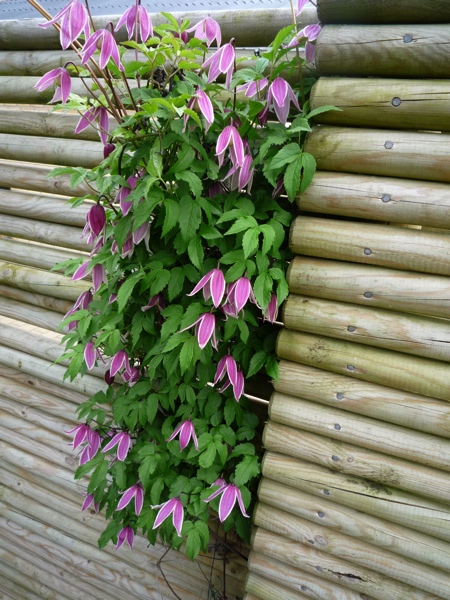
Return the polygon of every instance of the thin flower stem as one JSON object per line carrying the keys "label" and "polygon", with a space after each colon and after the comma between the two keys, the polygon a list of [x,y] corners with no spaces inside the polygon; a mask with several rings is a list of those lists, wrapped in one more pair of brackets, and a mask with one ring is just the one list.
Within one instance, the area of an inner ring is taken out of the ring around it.
{"label": "thin flower stem", "polygon": [[90,8],[89,1],[87,0],[85,0],[85,3],[86,7],[89,17],[91,24],[92,29],[95,33],[96,30],[93,19],[92,14]]}
{"label": "thin flower stem", "polygon": [[[299,80],[301,96],[301,107],[302,109],[305,102],[305,97],[303,79],[303,75],[301,62],[299,50],[298,45],[295,47],[296,51],[296,55],[298,68]],[[294,28],[296,34],[298,33],[298,29],[296,19],[294,5],[293,0],[290,0],[291,11]]]}

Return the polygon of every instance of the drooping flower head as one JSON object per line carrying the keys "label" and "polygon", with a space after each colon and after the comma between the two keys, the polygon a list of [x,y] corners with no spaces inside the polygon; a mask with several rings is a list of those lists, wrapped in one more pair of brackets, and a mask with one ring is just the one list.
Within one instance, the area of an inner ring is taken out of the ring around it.
{"label": "drooping flower head", "polygon": [[103,70],[106,66],[109,60],[112,59],[116,64],[120,71],[124,71],[124,67],[121,63],[118,47],[114,37],[112,33],[106,29],[100,29],[95,32],[87,39],[82,51],[83,57],[81,63],[85,65],[98,49],[100,50],[99,67]]}
{"label": "drooping flower head", "polygon": [[267,309],[264,311],[263,318],[264,320],[268,320],[270,323],[274,323],[277,317],[278,313],[278,307],[277,298],[276,294],[272,293],[270,299]]}
{"label": "drooping flower head", "polygon": [[299,16],[305,6],[308,4],[309,0],[298,0],[297,5],[297,9],[295,13],[296,16]]}
{"label": "drooping flower head", "polygon": [[61,101],[66,104],[71,91],[71,80],[70,73],[65,68],[61,67],[52,70],[45,74],[36,84],[34,88],[41,92],[54,83],[56,87],[56,89],[53,97],[50,103]]}
{"label": "drooping flower head", "polygon": [[137,483],[136,485],[132,486],[123,492],[118,492],[123,495],[119,502],[116,510],[121,510],[129,504],[134,497],[135,501],[135,514],[138,516],[142,510],[144,497],[144,492],[141,484]]}
{"label": "drooping flower head", "polygon": [[232,125],[228,125],[223,130],[218,137],[216,147],[216,156],[218,156],[219,166],[222,166],[226,149],[230,148],[233,165],[240,166],[243,164],[245,155],[244,148],[244,144],[237,128]]}
{"label": "drooping flower head", "polygon": [[224,484],[217,490],[207,498],[203,502],[209,502],[221,494],[222,494],[219,506],[219,521],[224,522],[231,512],[237,499],[242,514],[245,518],[250,516],[245,512],[245,508],[240,490],[235,484]]}
{"label": "drooping flower head", "polygon": [[289,84],[281,77],[277,77],[269,87],[267,101],[269,106],[272,102],[277,117],[282,124],[285,125],[288,117],[291,101],[298,110],[300,110],[298,102]]}
{"label": "drooping flower head", "polygon": [[181,537],[181,531],[183,523],[184,515],[184,509],[181,500],[177,498],[173,498],[164,503],[159,505],[151,506],[152,509],[160,508],[154,524],[152,529],[155,529],[161,525],[163,521],[167,518],[172,514],[172,521],[175,528],[179,537]]}
{"label": "drooping flower head", "polygon": [[285,48],[291,48],[297,46],[301,41],[306,40],[305,47],[305,54],[306,58],[309,62],[313,64],[315,60],[315,43],[319,34],[321,30],[321,24],[312,24],[305,27],[295,35],[291,42]]}
{"label": "drooping flower head", "polygon": [[236,90],[238,92],[244,92],[247,97],[251,98],[263,91],[267,87],[268,83],[268,77],[261,78],[262,79],[245,83],[237,87]]}
{"label": "drooping flower head", "polygon": [[[207,125],[205,129],[206,134],[209,128],[214,121],[214,111],[212,103],[208,95],[202,90],[198,89],[194,95],[189,101],[186,108],[193,109],[198,109],[205,118]],[[183,132],[184,132],[189,118],[189,114],[184,114],[184,123]]]}
{"label": "drooping flower head", "polygon": [[209,15],[198,23],[185,31],[188,32],[194,32],[194,37],[201,40],[206,42],[207,46],[209,47],[215,39],[217,42],[217,46],[220,47],[221,43],[221,30],[218,22],[212,19]]}
{"label": "drooping flower head", "polygon": [[229,290],[227,297],[227,303],[233,304],[237,314],[242,310],[247,302],[253,295],[251,284],[250,280],[246,277],[242,276],[236,281],[232,284]]}
{"label": "drooping flower head", "polygon": [[179,436],[180,450],[182,451],[188,444],[192,437],[196,450],[199,450],[198,442],[194,426],[191,420],[187,419],[181,423],[177,427],[172,434],[166,441],[168,442],[173,440],[178,434]]}
{"label": "drooping flower head", "polygon": [[109,120],[108,113],[105,107],[101,106],[97,107],[92,107],[85,111],[79,121],[73,133],[78,134],[89,126],[97,123],[99,127],[95,127],[98,131],[101,140],[104,145],[106,145],[109,131]]}
{"label": "drooping flower head", "polygon": [[130,448],[131,444],[131,439],[129,433],[125,432],[119,432],[114,436],[102,450],[103,453],[109,452],[111,450],[117,445],[117,457],[119,461],[124,461],[126,458]]}
{"label": "drooping flower head", "polygon": [[202,289],[205,300],[212,298],[214,306],[217,308],[221,303],[225,290],[226,284],[224,275],[220,269],[216,268],[208,272],[199,282],[188,296],[193,296]]}
{"label": "drooping flower head", "polygon": [[129,40],[134,39],[135,28],[139,25],[140,36],[143,43],[145,43],[150,36],[153,36],[153,29],[151,20],[145,7],[139,4],[140,5],[135,5],[130,8],[122,15],[117,24],[115,29],[117,30],[125,24],[126,26]]}
{"label": "drooping flower head", "polygon": [[235,49],[233,45],[234,39],[231,42],[223,46],[203,63],[202,68],[205,69],[209,66],[208,79],[208,83],[212,83],[221,74],[226,74],[226,87],[230,89],[231,80],[233,72],[235,59]]}
{"label": "drooping flower head", "polygon": [[128,354],[123,350],[119,350],[114,356],[111,361],[110,371],[110,375],[113,377],[119,372],[125,369],[128,371],[130,370],[130,366]]}
{"label": "drooping flower head", "polygon": [[98,513],[99,511],[99,507],[100,503],[94,501],[94,494],[90,494],[84,493],[85,497],[81,510],[83,511],[87,510],[93,503],[95,512]]}
{"label": "drooping flower head", "polygon": [[134,541],[134,531],[130,526],[126,526],[120,530],[116,547],[116,551],[117,550],[125,543],[125,540],[128,544],[131,550],[132,550],[133,545]]}
{"label": "drooping flower head", "polygon": [[211,339],[212,346],[217,350],[217,341],[215,335],[215,316],[211,313],[204,313],[191,325],[187,327],[180,331],[180,333],[194,326],[195,326],[195,333],[197,337],[200,349],[203,349]]}
{"label": "drooping flower head", "polygon": [[61,20],[60,38],[62,48],[67,49],[71,43],[75,41],[83,31],[86,39],[89,37],[89,17],[83,2],[76,0],[71,0],[71,2],[65,7],[51,20],[39,25],[40,27],[45,28],[51,26]]}

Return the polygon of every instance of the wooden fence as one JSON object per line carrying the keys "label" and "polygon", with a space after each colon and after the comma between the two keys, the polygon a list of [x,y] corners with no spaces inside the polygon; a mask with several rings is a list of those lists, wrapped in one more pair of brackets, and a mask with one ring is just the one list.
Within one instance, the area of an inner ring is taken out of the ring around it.
{"label": "wooden fence", "polygon": [[319,80],[312,92],[311,106],[336,105],[343,111],[320,114],[306,147],[317,158],[319,170],[310,188],[298,198],[299,215],[293,223],[290,245],[296,255],[289,270],[290,293],[284,309],[284,329],[277,340],[282,373],[270,403],[270,418],[264,434],[265,452],[246,591],[248,600],[297,600],[309,598],[328,600],[433,600],[450,598],[450,320],[450,133],[449,5],[446,1],[318,0],[318,12],[323,25],[316,47]]}

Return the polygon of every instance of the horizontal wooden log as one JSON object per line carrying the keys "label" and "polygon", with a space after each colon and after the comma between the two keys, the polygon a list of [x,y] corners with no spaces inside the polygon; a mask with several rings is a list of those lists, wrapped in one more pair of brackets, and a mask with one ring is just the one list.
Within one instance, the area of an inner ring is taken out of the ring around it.
{"label": "horizontal wooden log", "polygon": [[289,247],[295,254],[370,264],[393,268],[450,276],[450,236],[436,233],[385,225],[300,216],[295,219],[291,227]]}
{"label": "horizontal wooden log", "polygon": [[73,227],[84,228],[88,211],[94,204],[87,202],[81,206],[73,207],[68,203],[67,198],[60,198],[53,196],[47,196],[25,192],[2,190],[0,194],[0,214],[11,215],[64,225],[75,226]]}
{"label": "horizontal wooden log", "polygon": [[389,486],[384,486],[357,476],[350,477],[313,463],[271,452],[266,452],[262,465],[263,476],[293,488],[302,490],[319,498],[319,502],[325,499],[337,507],[341,505],[385,520],[448,542],[450,541],[450,514],[448,503],[443,503]]}
{"label": "horizontal wooden log", "polygon": [[[316,576],[303,570],[298,569],[263,554],[252,551],[249,558],[249,577],[252,575],[258,575],[268,579],[272,582],[277,582],[286,586],[286,590],[293,590],[305,592],[308,597],[331,600],[362,600],[359,593],[332,582]],[[284,600],[284,595],[279,599]]]}
{"label": "horizontal wooden log", "polygon": [[373,348],[350,342],[341,341],[330,338],[292,331],[285,329],[279,334],[277,345],[277,353],[280,358],[320,368],[366,381],[434,398],[450,401],[450,383],[448,379],[448,365],[442,362],[391,351]]}
{"label": "horizontal wooden log", "polygon": [[38,164],[29,164],[17,161],[0,159],[0,186],[4,188],[13,188],[54,194],[58,194],[71,197],[79,197],[90,193],[89,188],[84,184],[71,189],[69,175],[62,175],[57,177],[47,178],[52,168],[50,166]]}
{"label": "horizontal wooden log", "polygon": [[263,438],[266,449],[275,452],[316,463],[351,476],[355,475],[385,485],[390,485],[398,488],[446,502],[450,497],[450,476],[447,472],[370,450],[351,444],[334,440],[315,434],[269,421],[264,430]]}
{"label": "horizontal wooden log", "polygon": [[0,316],[6,317],[17,320],[23,323],[31,324],[52,331],[56,331],[61,323],[62,318],[61,314],[53,311],[13,300],[14,299],[2,297],[0,290]]}
{"label": "horizontal wooden log", "polygon": [[446,0],[429,0],[425,3],[420,0],[398,0],[393,4],[387,4],[382,0],[318,0],[318,18],[324,24],[336,23],[353,24],[359,24],[368,23],[372,24],[403,23],[443,23],[450,22],[450,8]]}
{"label": "horizontal wooden log", "polygon": [[253,593],[257,594],[261,600],[307,600],[308,596],[300,592],[297,592],[279,583],[270,580],[256,573],[250,572],[246,581],[246,589]]}
{"label": "horizontal wooden log", "polygon": [[103,145],[99,142],[80,140],[70,140],[54,138],[48,138],[37,136],[29,136],[6,134],[0,134],[0,158],[4,159],[67,166],[75,166],[87,168],[92,168],[100,163],[103,159]]}
{"label": "horizontal wooden log", "polygon": [[275,559],[286,564],[314,574],[318,578],[323,578],[337,583],[359,592],[362,596],[367,595],[378,600],[390,599],[397,600],[440,600],[435,595],[431,595],[426,592],[419,590],[367,568],[356,565],[353,561],[347,561],[324,553],[259,527],[253,537],[253,547],[254,551]]}
{"label": "horizontal wooden log", "polygon": [[[56,248],[46,244],[53,240],[47,239],[45,245],[42,243],[31,243],[27,240],[13,240],[0,237],[0,256],[3,261],[11,262],[41,269],[48,270],[52,270],[57,263],[74,258],[88,258],[88,254],[74,251],[69,251],[65,249],[63,244],[61,243],[62,248]],[[19,218],[8,216],[6,226],[11,226],[10,229],[15,229],[19,233],[24,233],[34,229],[33,222],[28,219],[24,221]],[[42,229],[38,226],[38,234],[29,233],[35,237],[43,237]],[[43,227],[47,227],[49,232],[51,231],[51,225],[46,225]],[[4,215],[0,215],[0,222],[2,224]],[[63,268],[54,271],[64,272]],[[0,230],[3,228],[0,223]]]}
{"label": "horizontal wooden log", "polygon": [[0,285],[0,296],[3,302],[7,301],[18,302],[33,306],[39,307],[59,314],[61,320],[63,315],[69,311],[73,307],[73,303],[46,296],[40,294],[32,293],[3,285]]}
{"label": "horizontal wooden log", "polygon": [[297,204],[302,211],[368,219],[394,223],[402,223],[443,228],[450,227],[450,213],[449,184],[413,181],[404,179],[358,175],[320,171],[315,174],[312,184],[297,198]]}
{"label": "horizontal wooden log", "polygon": [[256,525],[274,533],[282,535],[294,541],[314,547],[322,552],[372,570],[376,572],[411,586],[428,592],[440,598],[449,599],[448,574],[393,553],[385,549],[380,549],[373,545],[296,516],[259,502],[253,516]]}
{"label": "horizontal wooden log", "polygon": [[450,439],[450,407],[447,402],[433,399],[354,379],[343,375],[339,375],[309,366],[282,360],[279,366],[279,380],[273,383],[276,391],[361,415],[365,415],[384,422],[401,425],[410,430],[417,430]]}
{"label": "horizontal wooden log", "polygon": [[450,131],[450,83],[446,80],[415,80],[368,78],[362,86],[360,78],[330,77],[321,77],[313,87],[310,100],[312,109],[322,106],[334,106],[343,110],[325,112],[315,117],[315,122],[329,125],[370,127],[438,131]]}
{"label": "horizontal wooden log", "polygon": [[450,68],[450,58],[447,51],[450,40],[450,32],[447,26],[442,24],[424,25],[391,25],[327,25],[321,31],[316,46],[316,68],[321,76],[351,76],[446,79]]}
{"label": "horizontal wooden log", "polygon": [[[223,10],[213,11],[213,17],[220,23],[223,41],[234,37],[237,45],[250,47],[268,45],[274,38],[280,29],[292,22],[291,12],[289,8],[235,10],[227,8]],[[19,49],[23,50],[50,49],[60,49],[59,33],[52,28],[44,29],[40,28],[37,24],[44,22],[42,17],[37,19],[1,21],[0,26],[0,50]],[[194,24],[207,16],[211,11],[188,11],[182,12],[176,12],[172,13],[177,20],[187,18]],[[301,20],[302,24],[317,23],[317,12],[314,6],[308,6],[302,13]],[[111,20],[115,25],[119,18],[118,14],[93,18],[96,28],[104,28]],[[167,23],[166,19],[156,12],[151,15],[153,25]],[[126,30],[123,26],[116,35],[117,41],[126,41]],[[254,27],[255,19],[258,23],[258,27]]]}
{"label": "horizontal wooden log", "polygon": [[447,167],[446,159],[450,151],[450,134],[402,131],[385,129],[381,130],[373,129],[322,126],[313,128],[306,141],[305,149],[316,158],[318,170],[354,173],[442,182],[450,183],[450,173]]}
{"label": "horizontal wooden log", "polygon": [[[34,578],[27,575],[12,567],[12,566],[0,560],[0,577],[2,582],[6,581],[5,587],[18,594],[20,594],[19,598],[25,600],[40,600],[45,597],[49,600],[57,600],[55,595],[49,587],[35,580]],[[61,596],[61,600],[69,600],[67,597]]]}
{"label": "horizontal wooden log", "polygon": [[283,322],[287,328],[360,343],[367,345],[450,362],[450,324],[449,320],[409,315],[400,312],[370,307],[362,307],[351,304],[291,294],[284,305],[283,314]]}
{"label": "horizontal wooden log", "polygon": [[447,318],[450,310],[450,281],[448,277],[436,276],[340,261],[306,257],[294,257],[290,265],[287,278],[291,292],[316,297],[325,298],[367,306],[371,306],[411,313]]}
{"label": "horizontal wooden log", "polygon": [[269,415],[274,422],[318,434],[332,439],[341,440],[355,445],[440,469],[450,472],[450,442],[437,436],[417,432],[360,415],[353,414],[343,410],[324,406],[285,394],[273,393],[269,407]]}
{"label": "horizontal wooden log", "polygon": [[64,300],[75,302],[79,295],[90,287],[90,284],[82,281],[73,281],[69,278],[59,274],[47,271],[0,260],[0,284],[17,288],[29,292],[50,296]]}
{"label": "horizontal wooden log", "polygon": [[[51,86],[41,92],[34,88],[40,78],[28,76],[0,76],[0,102],[4,104],[27,105],[45,105],[52,100],[55,87]],[[36,133],[31,135],[52,135],[51,132],[59,122],[63,128],[63,132],[70,138],[98,140],[98,134],[90,127],[79,135],[74,135],[74,130],[80,117],[76,113],[71,115],[59,114],[54,115],[56,119],[51,118],[49,110],[41,111],[28,111],[36,114],[36,126],[33,125],[31,115],[27,120],[19,116],[19,129],[31,128],[31,131],[43,129],[43,134]],[[94,82],[87,78],[85,86],[82,80],[73,77],[71,87],[71,92],[80,96],[87,96],[86,84],[90,91]],[[12,127],[7,123],[9,109],[3,109],[3,118],[0,118],[0,131],[4,126],[8,133]],[[92,96],[99,97],[99,91],[91,91]],[[67,122],[64,117],[68,117]]]}
{"label": "horizontal wooden log", "polygon": [[[67,225],[63,225],[8,215],[2,214],[0,221],[0,234],[23,239],[44,244],[48,244],[85,252],[91,248],[86,245],[86,240],[81,240],[82,228]],[[75,255],[72,253],[68,253],[69,257]]]}
{"label": "horizontal wooden log", "polygon": [[263,478],[259,486],[258,497],[261,502],[268,506],[272,506],[288,513],[295,515],[319,525],[335,530],[396,554],[427,565],[446,571],[450,571],[450,549],[448,543],[412,530],[324,499],[319,499],[310,494],[273,481],[267,478]]}

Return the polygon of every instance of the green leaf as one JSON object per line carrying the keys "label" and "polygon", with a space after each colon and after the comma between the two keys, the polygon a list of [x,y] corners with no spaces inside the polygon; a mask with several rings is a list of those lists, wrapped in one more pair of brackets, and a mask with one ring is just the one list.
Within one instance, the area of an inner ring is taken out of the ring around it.
{"label": "green leaf", "polygon": [[316,160],[311,154],[307,153],[303,153],[303,160],[302,164],[303,170],[300,191],[302,194],[310,184],[316,171]]}
{"label": "green leaf", "polygon": [[201,222],[201,210],[200,205],[189,196],[186,195],[181,199],[179,207],[179,224],[182,238],[187,241],[194,237]]}
{"label": "green leaf", "polygon": [[118,521],[114,520],[109,522],[106,528],[100,536],[98,540],[98,544],[99,548],[104,548],[111,540],[117,536],[119,532],[122,528],[122,523]]}
{"label": "green leaf", "polygon": [[257,226],[256,228],[248,229],[244,234],[242,241],[243,249],[245,258],[247,258],[251,255],[255,253],[259,245],[259,229]]}
{"label": "green leaf", "polygon": [[162,195],[160,191],[156,194],[153,190],[148,193],[136,208],[134,208],[134,213],[133,232],[139,227],[149,220],[152,212],[156,207],[162,200]]}
{"label": "green leaf", "polygon": [[279,375],[279,364],[275,355],[269,355],[266,360],[265,365],[265,369],[268,375],[274,379],[276,381],[278,381]]}
{"label": "green leaf", "polygon": [[208,445],[206,449],[200,454],[198,461],[200,466],[204,468],[210,467],[213,463],[216,457],[217,449],[215,442],[211,441]]}
{"label": "green leaf", "polygon": [[201,270],[203,266],[203,261],[204,253],[202,245],[200,240],[196,236],[189,241],[188,247],[188,254],[190,259],[194,266]]}
{"label": "green leaf", "polygon": [[183,375],[192,364],[197,353],[198,345],[197,339],[194,337],[190,337],[183,345],[181,350],[179,359],[180,363],[181,374]]}
{"label": "green leaf", "polygon": [[186,547],[186,553],[188,557],[192,560],[199,554],[201,547],[201,539],[199,534],[197,530],[193,529],[187,534]]}
{"label": "green leaf", "polygon": [[155,454],[146,457],[142,460],[141,464],[138,470],[140,480],[146,489],[151,479],[151,475],[155,472],[161,458],[159,454]]}
{"label": "green leaf", "polygon": [[232,226],[224,235],[230,235],[245,231],[251,228],[258,228],[258,223],[255,218],[249,215],[245,215],[237,220]]}
{"label": "green leaf", "polygon": [[325,112],[334,111],[342,111],[342,109],[334,106],[320,106],[322,107],[318,107],[310,112],[310,113],[305,116],[308,120],[313,118],[316,116]]}
{"label": "green leaf", "polygon": [[173,229],[179,220],[180,214],[180,204],[171,198],[165,198],[164,202],[165,216],[161,235],[164,237],[167,233]]}
{"label": "green leaf", "polygon": [[184,283],[185,279],[185,273],[181,267],[176,267],[170,270],[170,279],[168,289],[169,302],[172,302],[174,298],[180,294],[183,288]]}
{"label": "green leaf", "polygon": [[144,275],[144,271],[141,271],[127,278],[127,279],[121,286],[118,292],[117,297],[118,310],[122,312],[134,288],[138,282],[142,279]]}
{"label": "green leaf", "polygon": [[234,447],[230,455],[229,456],[230,459],[239,456],[251,456],[255,455],[256,450],[254,444],[250,443],[242,443],[244,444],[239,444]]}
{"label": "green leaf", "polygon": [[297,143],[290,143],[281,149],[272,159],[270,165],[270,170],[276,170],[281,168],[287,164],[291,163],[298,158],[302,151],[300,147]]}
{"label": "green leaf", "polygon": [[263,254],[267,254],[270,250],[275,240],[275,235],[276,237],[275,231],[270,224],[264,224],[260,226],[260,230],[263,234],[263,242],[261,250]]}
{"label": "green leaf", "polygon": [[262,368],[266,360],[267,354],[264,350],[256,352],[252,357],[247,375],[247,379],[248,378],[259,372]]}
{"label": "green leaf", "polygon": [[177,153],[177,160],[167,173],[169,175],[183,172],[191,166],[195,159],[195,153],[192,147],[187,144],[182,144],[181,150]]}
{"label": "green leaf", "polygon": [[153,283],[150,288],[150,296],[153,297],[164,289],[169,282],[171,277],[171,271],[165,270],[158,270],[156,277]]}
{"label": "green leaf", "polygon": [[295,200],[296,195],[300,187],[301,179],[300,179],[303,162],[303,155],[300,154],[292,163],[288,165],[284,175],[284,185],[286,192],[288,196],[291,201]]}
{"label": "green leaf", "polygon": [[147,420],[149,424],[152,424],[156,416],[158,409],[159,403],[158,394],[150,394],[145,401]]}
{"label": "green leaf", "polygon": [[182,172],[175,174],[175,179],[182,180],[187,182],[191,191],[196,198],[201,196],[203,187],[201,179],[197,175],[191,171],[186,170]]}
{"label": "green leaf", "polygon": [[104,482],[106,483],[106,476],[108,472],[109,463],[105,458],[95,469],[92,475],[87,489],[88,493],[93,493],[95,489]]}
{"label": "green leaf", "polygon": [[155,478],[152,486],[150,496],[151,502],[154,506],[155,505],[159,504],[160,498],[161,493],[165,486],[164,478],[162,476],[158,476],[160,477]]}
{"label": "green leaf", "polygon": [[246,484],[250,480],[254,477],[258,475],[260,472],[259,462],[257,456],[245,456],[243,460],[237,465],[235,472],[235,476],[234,483],[239,487]]}
{"label": "green leaf", "polygon": [[272,290],[273,284],[272,278],[268,272],[260,274],[256,279],[253,288],[255,298],[258,304],[262,308],[263,312],[267,307],[269,303]]}
{"label": "green leaf", "polygon": [[122,248],[128,236],[131,231],[132,226],[133,218],[131,214],[130,214],[125,217],[121,217],[117,222],[114,228],[114,237],[120,249]]}

